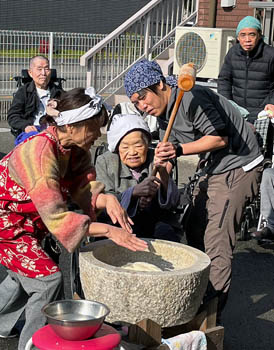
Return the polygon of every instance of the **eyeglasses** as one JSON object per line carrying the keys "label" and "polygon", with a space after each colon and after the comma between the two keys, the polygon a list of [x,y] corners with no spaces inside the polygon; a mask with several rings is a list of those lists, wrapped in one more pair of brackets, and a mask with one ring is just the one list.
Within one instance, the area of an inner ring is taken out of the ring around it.
{"label": "eyeglasses", "polygon": [[256,38],[258,34],[256,33],[241,33],[237,36],[241,39],[244,39],[248,37],[249,38],[253,39]]}

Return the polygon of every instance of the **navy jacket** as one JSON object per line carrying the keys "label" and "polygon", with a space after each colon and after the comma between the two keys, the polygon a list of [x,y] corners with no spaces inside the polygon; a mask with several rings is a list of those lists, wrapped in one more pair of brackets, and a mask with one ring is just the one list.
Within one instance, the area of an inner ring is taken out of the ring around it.
{"label": "navy jacket", "polygon": [[257,118],[257,114],[262,110],[263,110],[266,104],[270,103],[274,104],[274,48],[264,43],[261,39],[257,46],[249,53],[243,50],[239,43],[235,44],[228,52],[218,78],[218,92],[227,98],[234,101],[239,105],[247,109],[250,112],[249,121],[252,122]]}

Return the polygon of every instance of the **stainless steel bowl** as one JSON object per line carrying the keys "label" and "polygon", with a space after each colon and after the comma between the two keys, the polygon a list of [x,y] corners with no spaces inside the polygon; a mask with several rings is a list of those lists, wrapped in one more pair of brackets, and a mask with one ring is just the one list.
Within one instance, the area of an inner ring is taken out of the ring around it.
{"label": "stainless steel bowl", "polygon": [[46,317],[49,324],[57,335],[66,340],[84,340],[93,336],[101,326],[105,318],[110,312],[109,308],[105,305],[96,301],[84,300],[62,300],[49,303],[42,308],[42,312]]}

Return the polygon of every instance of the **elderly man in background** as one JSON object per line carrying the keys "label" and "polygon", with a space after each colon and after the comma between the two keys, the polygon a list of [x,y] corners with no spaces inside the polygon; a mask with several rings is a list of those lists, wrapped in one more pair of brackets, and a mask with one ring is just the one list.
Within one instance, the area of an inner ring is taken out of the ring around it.
{"label": "elderly man in background", "polygon": [[40,118],[45,115],[45,110],[47,103],[50,98],[58,98],[63,90],[52,82],[50,81],[51,77],[51,71],[49,65],[49,60],[44,56],[39,56],[31,57],[30,61],[28,73],[33,80],[20,88],[15,95],[11,106],[8,112],[8,122],[11,128],[12,134],[17,137],[22,132],[28,133],[40,131]]}
{"label": "elderly man in background", "polygon": [[264,43],[262,33],[261,23],[255,18],[251,16],[247,16],[242,19],[237,26],[236,33],[238,43],[233,46],[228,52],[218,78],[218,92],[230,100],[232,100],[240,106],[248,110],[249,113],[248,120],[253,123],[257,118],[258,113],[264,109],[267,104],[274,103],[274,48]]}

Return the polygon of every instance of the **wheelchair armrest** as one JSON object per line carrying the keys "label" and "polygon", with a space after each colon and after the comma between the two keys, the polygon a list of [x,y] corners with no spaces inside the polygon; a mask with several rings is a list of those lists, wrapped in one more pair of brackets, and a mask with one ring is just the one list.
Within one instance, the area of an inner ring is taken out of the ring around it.
{"label": "wheelchair armrest", "polygon": [[11,127],[10,128],[11,134],[16,138],[22,131],[22,130]]}

